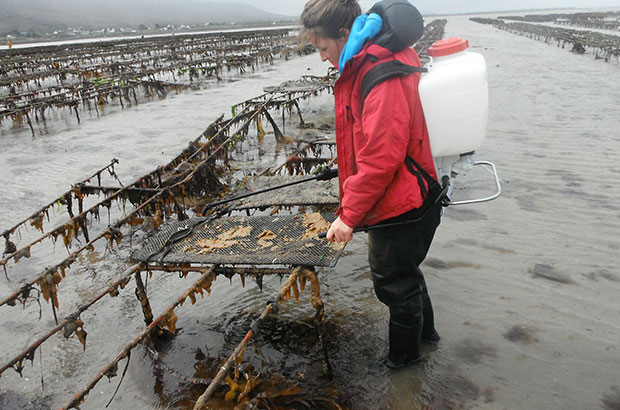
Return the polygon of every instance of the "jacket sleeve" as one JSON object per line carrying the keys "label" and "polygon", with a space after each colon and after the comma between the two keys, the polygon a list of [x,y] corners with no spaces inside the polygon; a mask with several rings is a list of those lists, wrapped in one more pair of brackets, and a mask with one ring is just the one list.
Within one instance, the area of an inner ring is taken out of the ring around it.
{"label": "jacket sleeve", "polygon": [[358,172],[345,180],[343,184],[343,191],[341,220],[350,227],[356,227],[384,194],[387,188],[393,180],[398,169],[404,162],[410,137],[410,108],[400,78],[396,77],[385,81],[375,86],[366,98],[362,113],[362,123],[363,135],[360,142],[357,138],[354,142],[355,156]]}

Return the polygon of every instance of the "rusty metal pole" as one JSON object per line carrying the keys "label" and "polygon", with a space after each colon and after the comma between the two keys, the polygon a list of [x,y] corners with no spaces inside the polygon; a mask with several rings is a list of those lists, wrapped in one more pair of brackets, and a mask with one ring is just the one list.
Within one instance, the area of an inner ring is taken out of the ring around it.
{"label": "rusty metal pole", "polygon": [[[286,299],[291,297],[290,294],[292,288],[297,289],[297,281],[299,277],[303,276],[311,280],[313,287],[311,301],[317,312],[315,319],[318,323],[323,324],[323,304],[320,300],[318,278],[315,271],[301,267],[297,267],[292,271],[286,284],[280,290],[275,301],[269,302],[258,320],[258,324],[270,313],[275,310],[274,306]],[[218,385],[226,376],[232,365],[247,346],[254,332],[251,328],[246,334],[244,338],[229,357],[224,363],[205,391],[199,398],[194,406],[194,410],[204,410],[207,402],[210,399]],[[324,372],[330,376],[332,371],[327,356],[327,352],[324,348]],[[323,347],[323,332],[319,332],[317,325],[317,331]]]}
{"label": "rusty metal pole", "polygon": [[[218,385],[223,381],[231,367],[239,356],[245,349],[254,333],[253,330],[249,330],[246,334],[244,338],[240,343],[222,366],[205,391],[199,398],[194,406],[194,410],[200,410],[205,408],[207,402],[213,394]],[[265,308],[259,319],[262,320],[271,312],[273,308],[270,302]]]}
{"label": "rusty metal pole", "polygon": [[[149,300],[146,292],[144,284],[141,277],[141,271],[137,271],[135,274],[136,287],[135,292],[136,296],[140,302],[144,316],[144,321],[147,326],[151,324],[153,320],[153,315]],[[148,270],[147,273],[148,276]]]}
{"label": "rusty metal pole", "polygon": [[143,265],[140,263],[130,268],[121,279],[113,283],[107,288],[100,293],[85,304],[81,305],[79,309],[52,329],[45,335],[26,348],[23,352],[1,367],[0,368],[0,375],[9,368],[19,363],[29,356],[34,354],[34,353],[38,347],[55,334],[60,331],[75,318],[92,306],[106,295],[115,293],[117,294],[118,287],[124,287],[126,283],[130,280],[132,274],[142,269]]}
{"label": "rusty metal pole", "polygon": [[81,391],[74,395],[70,402],[60,410],[66,410],[74,408],[78,408],[88,394],[102,378],[118,365],[119,361],[127,357],[130,351],[149,336],[161,323],[168,319],[169,315],[174,313],[174,309],[180,305],[188,298],[190,293],[195,293],[197,287],[203,282],[213,277],[213,273],[205,273],[171,305],[158,317],[151,322],[146,328],[127,345],[123,349],[120,353],[99,372]]}
{"label": "rusty metal pole", "polygon": [[324,310],[324,305],[316,306],[315,322],[315,326],[316,332],[319,342],[321,349],[323,364],[323,374],[330,379],[333,375],[333,370],[329,358],[327,348],[325,341]]}

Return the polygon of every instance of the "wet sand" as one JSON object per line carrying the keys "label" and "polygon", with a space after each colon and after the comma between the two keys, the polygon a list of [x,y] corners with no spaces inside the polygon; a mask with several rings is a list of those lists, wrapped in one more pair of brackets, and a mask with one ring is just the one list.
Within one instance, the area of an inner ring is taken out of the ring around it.
{"label": "wet sand", "polygon": [[[320,380],[319,354],[307,325],[313,313],[305,294],[304,303],[292,303],[270,323],[260,350],[245,354],[248,361],[265,368],[265,374],[279,374],[314,393],[328,396],[354,409],[409,409],[427,406],[433,409],[616,409],[620,407],[620,323],[619,188],[615,181],[620,174],[620,94],[616,80],[620,67],[614,62],[607,63],[469,21],[466,16],[449,18],[445,35],[467,37],[474,51],[484,54],[489,68],[490,114],[487,140],[476,158],[494,161],[504,182],[502,198],[492,202],[447,210],[423,269],[436,310],[437,327],[442,337],[439,347],[426,347],[423,365],[390,374],[372,365],[385,352],[387,340],[387,310],[374,297],[366,256],[366,235],[357,235],[334,270],[321,270],[329,339],[329,352],[335,372],[334,380]],[[24,217],[114,156],[121,158],[120,174],[129,181],[173,157],[230,105],[260,93],[262,87],[307,74],[323,74],[326,68],[315,55],[282,63],[222,87],[179,95],[124,110],[116,109],[101,118],[76,124],[55,122],[49,134],[32,139],[28,132],[2,135],[0,170],[5,177],[0,192],[0,226],[5,227]],[[77,340],[65,341],[60,335],[43,346],[45,391],[41,391],[39,353],[32,368],[28,362],[22,378],[10,369],[0,379],[0,403],[2,408],[59,408],[143,327],[141,315],[131,288],[104,308],[83,315],[90,336],[85,354]],[[251,282],[243,289],[238,278],[217,280],[209,297],[180,309],[178,326],[184,328],[161,357],[167,365],[188,376],[199,374],[230,353],[247,328],[249,314],[256,314],[281,285],[278,277],[266,281],[262,292]],[[135,351],[126,378],[111,408],[191,408],[188,403],[199,393],[169,374],[160,375],[145,350]],[[38,308],[2,308],[2,359],[10,358],[34,338],[53,326],[52,314],[44,303],[43,319],[37,322]],[[125,268],[127,252],[80,260],[73,273],[72,290],[85,299]],[[148,285],[154,312],[162,310],[191,283],[173,276],[155,275]],[[457,181],[454,200],[487,195],[493,188],[490,174],[476,171]],[[83,409],[103,408],[115,390],[118,377],[109,383],[104,379],[89,396]],[[0,292],[4,296],[17,285],[0,279]],[[80,301],[60,300],[66,314]],[[329,95],[312,103],[321,108],[329,103]]]}

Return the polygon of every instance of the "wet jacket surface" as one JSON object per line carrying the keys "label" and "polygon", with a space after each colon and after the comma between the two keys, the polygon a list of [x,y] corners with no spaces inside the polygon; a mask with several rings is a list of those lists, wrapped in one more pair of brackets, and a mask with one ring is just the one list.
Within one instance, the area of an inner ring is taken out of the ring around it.
{"label": "wet jacket surface", "polygon": [[376,65],[394,58],[410,65],[421,66],[419,59],[413,48],[409,48],[393,53],[385,48],[368,42],[358,54],[343,67],[334,89],[340,196],[340,207],[337,213],[345,224],[351,227],[372,225],[420,207],[425,199],[416,176],[411,173],[404,162],[407,153],[433,177],[437,179],[424,117],[418,93],[419,73],[389,79],[373,87],[362,106],[360,86],[365,73]]}

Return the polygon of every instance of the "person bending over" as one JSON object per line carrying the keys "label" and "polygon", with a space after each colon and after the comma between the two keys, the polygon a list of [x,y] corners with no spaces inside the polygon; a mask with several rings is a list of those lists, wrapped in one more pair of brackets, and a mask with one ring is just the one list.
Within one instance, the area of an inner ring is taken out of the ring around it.
{"label": "person bending over", "polygon": [[[312,0],[307,3],[301,16],[302,36],[318,49],[322,61],[328,61],[340,70],[334,89],[340,206],[327,234],[328,241],[345,242],[352,240],[354,227],[412,221],[426,215],[422,220],[368,231],[368,256],[375,292],[379,300],[389,307],[389,353],[384,363],[393,369],[421,361],[420,342],[438,343],[439,336],[434,327],[433,310],[420,265],[426,256],[440,219],[441,207],[434,204],[440,190],[430,148],[429,139],[418,91],[419,73],[393,77],[375,85],[365,97],[361,95],[362,80],[371,68],[386,61],[397,60],[411,66],[421,66],[420,60],[411,46],[423,33],[423,21],[418,11],[405,0],[384,0],[374,5],[367,14],[362,14],[357,0]],[[405,20],[395,21],[402,16]]]}

